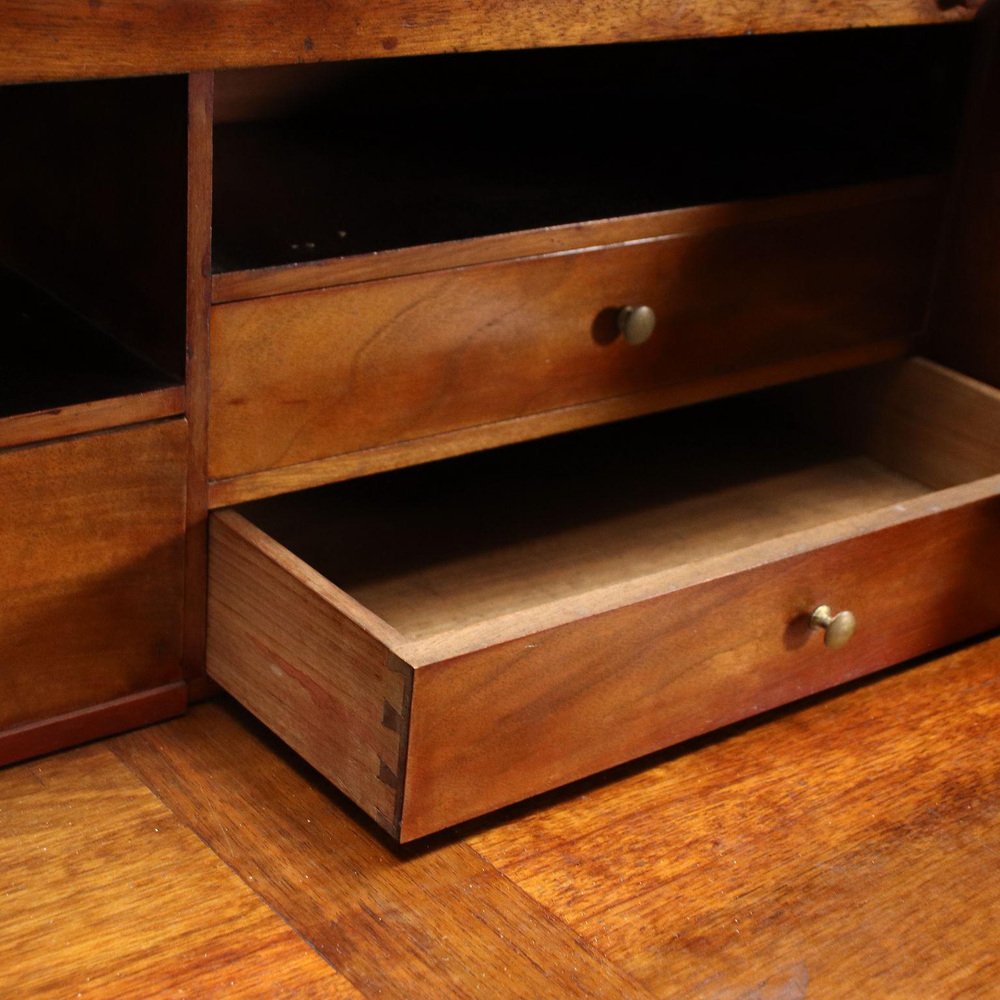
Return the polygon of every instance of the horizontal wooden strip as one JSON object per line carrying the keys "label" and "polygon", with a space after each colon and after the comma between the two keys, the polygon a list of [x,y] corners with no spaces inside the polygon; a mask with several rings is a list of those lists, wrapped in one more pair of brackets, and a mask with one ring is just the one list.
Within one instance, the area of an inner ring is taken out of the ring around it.
{"label": "horizontal wooden strip", "polygon": [[112,398],[30,413],[14,415],[0,419],[0,449],[150,421],[183,414],[185,409],[185,386],[171,386],[134,395]]}
{"label": "horizontal wooden strip", "polygon": [[743,371],[650,391],[602,400],[485,425],[479,425],[421,439],[210,482],[209,487],[209,507],[217,508],[291,491],[454,456],[693,403],[900,357],[909,349],[906,340],[892,339]]}
{"label": "horizontal wooden strip", "polygon": [[484,0],[449,0],[431,5],[419,0],[344,0],[333,5],[323,0],[275,3],[270,0],[244,0],[238,4],[176,3],[169,0],[105,0],[84,5],[68,0],[49,0],[45,3],[10,0],[0,3],[0,48],[4,53],[0,82],[184,72],[194,70],[449,52],[610,43],[627,41],[961,21],[972,15],[962,2],[939,3],[935,0],[883,0],[879,5],[857,0],[832,0],[819,6],[811,0],[789,0],[781,5],[735,0],[722,4],[629,0],[611,5],[599,0],[518,0],[500,5]]}
{"label": "horizontal wooden strip", "polygon": [[187,706],[187,694],[185,684],[178,682],[135,694],[41,721],[23,725],[0,733],[0,765],[49,753],[62,748],[125,731],[129,729],[182,714]]}
{"label": "horizontal wooden strip", "polygon": [[336,259],[294,265],[217,274],[212,278],[212,299],[218,303],[289,293],[443,269],[650,239],[665,236],[694,234],[717,229],[842,210],[892,200],[943,195],[943,180],[935,175],[847,187],[839,190],[738,202],[701,205],[620,218],[591,221]]}

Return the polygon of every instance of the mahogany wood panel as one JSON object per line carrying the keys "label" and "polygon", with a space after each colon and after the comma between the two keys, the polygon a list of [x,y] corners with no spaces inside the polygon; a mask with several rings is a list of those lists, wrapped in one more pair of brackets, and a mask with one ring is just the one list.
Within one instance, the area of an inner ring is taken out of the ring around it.
{"label": "mahogany wood panel", "polygon": [[397,808],[409,697],[409,669],[396,663],[386,647],[393,630],[367,616],[361,607],[263,534],[232,515],[222,515],[211,523],[207,673],[299,751],[314,760],[336,785],[389,830],[398,829]]}
{"label": "mahogany wood panel", "polygon": [[0,728],[18,727],[179,681],[179,655],[182,588],[186,422],[173,420],[0,452],[0,490],[4,514],[0,537],[0,590],[3,594],[3,626],[0,630]]}
{"label": "mahogany wood panel", "polygon": [[1000,847],[1000,759],[993,736],[1000,721],[1000,639],[994,638],[749,726],[728,730],[724,739],[698,741],[681,750],[514,811],[462,839],[660,998],[699,1000],[705,997],[989,996],[998,974],[1000,896],[994,874]]}
{"label": "mahogany wood panel", "polygon": [[0,866],[4,903],[0,913],[0,992],[9,997],[75,996],[140,997],[175,995],[245,997],[292,996],[356,997],[360,995],[247,886],[106,747],[93,746],[0,772]]}
{"label": "mahogany wood panel", "polygon": [[[651,390],[756,369],[757,385],[773,383],[782,364],[901,338],[918,329],[931,261],[936,201],[903,199],[806,217],[727,227],[705,234],[415,276],[324,291],[217,305],[212,314],[212,394],[209,417],[209,476],[218,479],[450,433],[457,430]],[[633,349],[618,336],[614,321],[620,307],[642,304],[655,308],[659,327],[648,343]]]}
{"label": "mahogany wood panel", "polygon": [[202,69],[457,51],[605,43],[644,39],[828,29],[897,24],[929,24],[971,17],[970,4],[955,0],[885,0],[876,6],[860,0],[830,0],[819,6],[809,0],[764,5],[743,0],[709,4],[646,3],[635,0],[609,5],[599,0],[519,0],[499,6],[482,0],[467,4],[448,0],[432,4],[418,0],[350,0],[332,5],[316,0],[288,3],[245,0],[238,5],[207,2],[179,5],[166,1],[108,0],[83,8],[66,0],[41,3],[7,0],[0,5],[0,44],[4,50],[0,82],[180,72]]}
{"label": "mahogany wood panel", "polygon": [[[423,853],[396,849],[335,790],[239,708],[225,703],[197,705],[175,724],[132,733],[113,742],[113,749],[201,839],[365,996],[439,998],[521,997],[526,998],[647,997],[643,988],[619,972],[589,945],[461,842],[439,844]],[[191,879],[178,879],[194,892]]]}
{"label": "mahogany wood panel", "polygon": [[334,482],[552,435],[750,391],[764,384],[778,384],[899,358],[910,348],[906,340],[898,338],[820,354],[775,365],[764,374],[756,368],[568,407],[414,440],[209,482],[209,507],[217,508]]}

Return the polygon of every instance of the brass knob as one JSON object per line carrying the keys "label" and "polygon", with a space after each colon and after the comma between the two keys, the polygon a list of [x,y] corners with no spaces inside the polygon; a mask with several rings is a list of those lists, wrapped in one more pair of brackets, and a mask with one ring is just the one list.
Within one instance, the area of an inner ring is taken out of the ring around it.
{"label": "brass knob", "polygon": [[828,605],[821,605],[814,610],[810,618],[810,623],[813,628],[821,628],[825,630],[824,642],[828,649],[839,649],[846,645],[855,633],[857,623],[854,614],[846,609],[834,615]]}
{"label": "brass knob", "polygon": [[633,346],[638,346],[649,340],[655,328],[656,318],[654,310],[643,304],[638,306],[625,306],[619,311],[617,321],[618,328],[627,343]]}

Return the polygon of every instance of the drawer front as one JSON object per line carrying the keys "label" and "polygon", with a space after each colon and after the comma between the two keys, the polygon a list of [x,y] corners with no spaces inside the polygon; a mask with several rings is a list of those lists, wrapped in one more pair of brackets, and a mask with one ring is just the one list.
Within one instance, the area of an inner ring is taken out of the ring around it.
{"label": "drawer front", "polygon": [[[817,359],[815,371],[878,359],[895,350],[920,324],[936,215],[934,198],[904,198],[831,212],[721,228],[711,232],[394,279],[334,289],[217,305],[212,313],[209,473],[216,480],[409,442],[511,422],[510,440],[546,434],[545,415],[560,411],[558,430],[595,422],[592,408],[601,400],[629,398],[636,413],[803,375],[802,359]],[[632,347],[616,332],[619,309],[642,304],[654,309],[658,322],[650,340]],[[684,388],[683,400],[669,395],[674,386]]]}
{"label": "drawer front", "polygon": [[[140,692],[176,685],[178,693],[157,703],[182,704],[180,657],[186,443],[186,422],[173,420],[0,453],[0,540],[0,756],[21,756],[17,745],[36,746],[35,737],[15,731],[96,706],[117,703],[108,717],[145,721],[120,701]],[[80,739],[95,735],[67,723],[64,731]]]}
{"label": "drawer front", "polygon": [[[996,496],[779,561],[414,670],[400,836],[411,839],[1000,625],[1000,591],[995,582],[1000,545],[1000,500]],[[832,651],[809,625],[810,611],[824,603],[854,611],[858,630],[846,647]]]}

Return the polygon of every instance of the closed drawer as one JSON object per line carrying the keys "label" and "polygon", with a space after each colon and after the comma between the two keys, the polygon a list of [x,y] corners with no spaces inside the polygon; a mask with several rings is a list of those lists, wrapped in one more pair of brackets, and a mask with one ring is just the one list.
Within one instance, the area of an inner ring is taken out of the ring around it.
{"label": "closed drawer", "polygon": [[[186,700],[180,663],[187,439],[187,422],[177,419],[0,452],[0,718],[0,763],[181,711]],[[82,717],[92,710],[97,713],[89,722]]]}
{"label": "closed drawer", "polygon": [[[263,501],[212,516],[208,672],[398,838],[413,838],[1000,624],[1000,591],[994,583],[1000,540],[1000,393],[924,361],[910,361],[820,379],[548,441]],[[853,611],[858,629],[845,646],[830,649],[810,616],[821,605]]]}
{"label": "closed drawer", "polygon": [[[209,474],[217,482],[248,474],[257,478],[237,498],[266,495],[309,482],[281,472],[326,459],[315,483],[646,412],[898,355],[921,321],[939,202],[926,183],[903,182],[864,189],[676,214],[677,231],[635,242],[439,271],[323,290],[218,304],[212,309]],[[651,306],[658,320],[649,341],[633,347],[618,333],[617,318],[622,307]]]}

